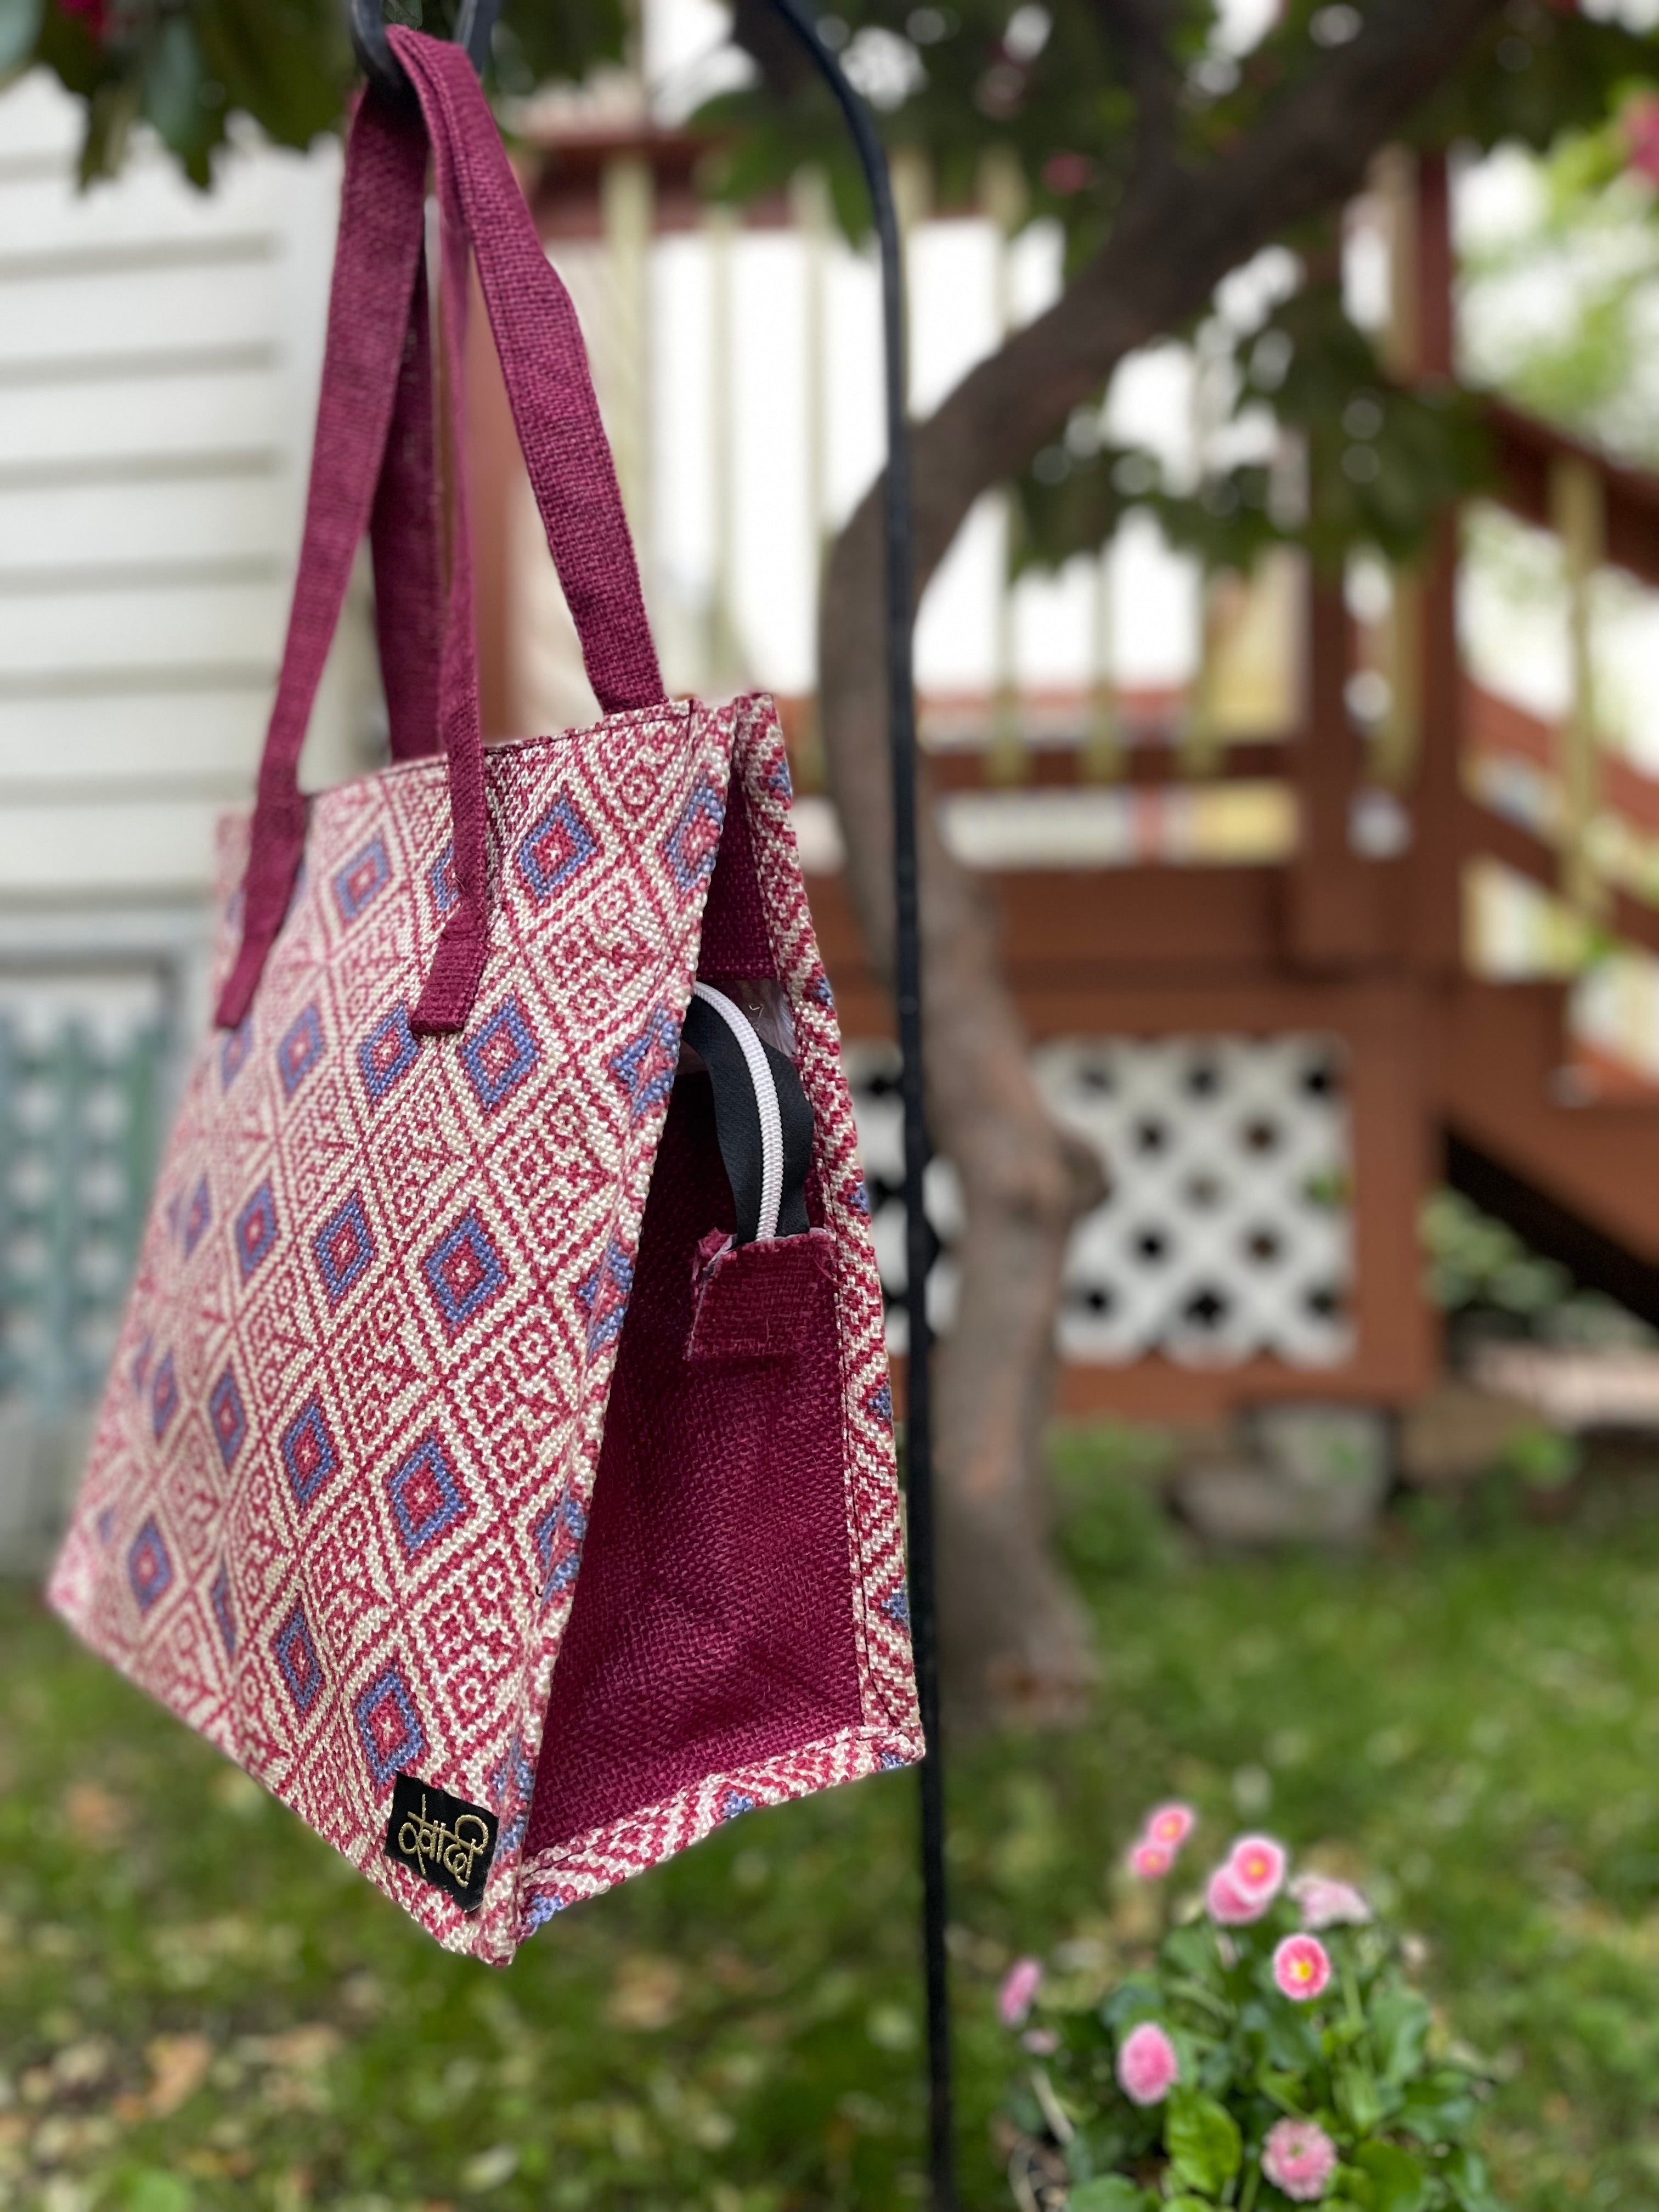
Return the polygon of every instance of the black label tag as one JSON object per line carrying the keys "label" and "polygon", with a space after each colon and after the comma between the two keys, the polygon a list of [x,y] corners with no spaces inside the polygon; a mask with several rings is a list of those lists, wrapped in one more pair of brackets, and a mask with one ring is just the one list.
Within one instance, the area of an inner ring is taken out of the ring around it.
{"label": "black label tag", "polygon": [[495,1814],[402,1771],[395,1777],[392,1805],[385,1842],[386,1855],[456,1899],[468,1912],[479,1907],[497,1838],[498,1823]]}

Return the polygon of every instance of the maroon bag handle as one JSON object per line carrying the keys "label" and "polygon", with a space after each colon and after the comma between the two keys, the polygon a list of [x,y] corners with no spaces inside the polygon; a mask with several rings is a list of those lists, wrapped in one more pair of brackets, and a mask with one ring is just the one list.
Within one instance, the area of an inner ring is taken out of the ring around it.
{"label": "maroon bag handle", "polygon": [[[350,137],[305,535],[284,660],[259,775],[245,891],[242,945],[218,1005],[219,1023],[234,1027],[244,1018],[289,901],[304,842],[307,806],[296,783],[300,745],[359,538],[372,505],[383,574],[396,568],[396,548],[422,526],[431,544],[430,471],[380,463],[399,379],[416,423],[422,415],[417,278],[422,228],[423,135],[370,97],[359,106]],[[471,244],[528,470],[596,695],[606,713],[659,702],[665,696],[645,614],[634,555],[573,305],[543,252],[477,83],[459,49],[398,27],[389,33],[420,100],[444,218],[444,343],[453,448],[458,453],[466,246]],[[489,897],[483,787],[464,488],[458,469],[453,544],[437,689],[451,798],[458,896],[410,1022],[419,1032],[454,1030],[465,1022],[488,947]],[[415,635],[432,604],[430,567],[399,596]],[[417,657],[405,673],[405,702],[430,696],[430,669]],[[382,639],[390,664],[405,649],[383,609]]]}
{"label": "maroon bag handle", "polygon": [[368,526],[374,566],[375,625],[388,721],[389,749],[394,762],[422,757],[440,749],[439,686],[442,581],[440,572],[431,340],[424,253],[416,255],[413,295],[390,424]]}

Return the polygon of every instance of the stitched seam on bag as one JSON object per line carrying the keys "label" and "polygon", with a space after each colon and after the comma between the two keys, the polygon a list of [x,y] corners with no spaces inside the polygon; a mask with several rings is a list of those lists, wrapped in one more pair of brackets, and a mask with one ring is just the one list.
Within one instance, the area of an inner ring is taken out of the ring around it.
{"label": "stitched seam on bag", "polygon": [[[554,1676],[573,1611],[580,1572],[543,1620],[532,1620],[518,1708],[518,1735],[532,1770],[538,1770]],[[592,1512],[610,1400],[621,1343],[620,1332],[598,1360],[586,1364],[574,1413],[574,1427],[562,1496],[578,1492],[584,1511]],[[632,1211],[632,1244],[637,1245],[668,1106],[667,1095],[629,1136],[604,1237],[613,1238],[624,1211]],[[734,719],[729,708],[711,709],[696,700],[681,702],[686,709],[687,788],[694,790],[699,775],[724,769],[723,792],[729,782],[734,752]],[[680,960],[672,988],[688,1004],[699,956],[708,885],[706,877],[695,918],[683,917]],[[511,1892],[500,1903],[510,1917],[507,1952],[527,1931],[525,1887],[528,1862],[521,1856],[514,1863]],[[479,1957],[495,1955],[496,1916],[487,1910],[474,1945]],[[606,723],[648,719],[650,710],[630,710],[626,716],[606,718]],[[545,1680],[538,1694],[537,1681],[545,1667]],[[526,1815],[534,1804],[534,1784]]]}
{"label": "stitched seam on bag", "polygon": [[[869,1589],[872,1564],[866,1557],[858,1489],[862,1449],[852,1413],[846,1303],[850,1293],[842,1266],[839,1246],[851,1227],[832,1177],[822,1170],[826,1205],[836,1216],[838,1248],[834,1301],[842,1433],[844,1509],[848,1525],[849,1563],[855,1583],[854,1624],[859,1644],[861,1692],[890,1727],[899,1720],[876,1656],[869,1616]],[[750,761],[755,788],[751,813],[771,844],[775,861],[791,878],[804,910],[806,931],[816,953],[816,939],[791,830],[787,836],[765,805],[770,794],[759,788],[760,746],[751,740]],[[821,1018],[827,1031],[830,1018],[807,1004],[797,981],[786,975],[793,1010],[823,1057],[826,1089],[837,1121],[852,1114],[842,1082],[839,1038],[818,1031]],[[762,908],[776,967],[787,964],[778,955],[773,904],[766,883],[761,884]],[[771,701],[756,702],[759,718],[781,747],[783,736]],[[815,1150],[828,1153],[828,1134],[821,1117],[815,1117]],[[886,1480],[896,1480],[891,1468],[882,1469]]]}
{"label": "stitched seam on bag", "polygon": [[[832,1304],[836,1335],[837,1394],[841,1413],[843,1516],[848,1533],[848,1565],[854,1585],[854,1619],[858,1650],[861,1708],[874,1704],[884,1723],[890,1727],[895,1719],[873,1659],[868,1616],[869,1592],[858,1498],[859,1450],[849,1407],[848,1350],[843,1314],[844,1284],[839,1243],[846,1228],[838,1219],[836,1261]],[[763,734],[784,744],[774,702],[763,693],[739,701],[733,761],[742,773],[752,831],[770,848],[768,858],[790,877],[803,906],[807,905],[797,853],[767,804],[771,795],[763,789],[760,771]],[[757,866],[757,890],[772,963],[788,995],[792,1016],[836,1067],[840,1063],[832,1042],[817,1032],[818,1008],[809,1007],[796,978],[795,964],[780,942],[776,902],[768,869]],[[828,1138],[821,1112],[814,1111],[814,1161],[820,1171],[827,1205],[839,1216],[842,1209],[827,1167]],[[817,939],[807,908],[806,927],[815,946]],[[838,1110],[845,1103],[836,1097],[829,1102]]]}
{"label": "stitched seam on bag", "polygon": [[[782,1803],[881,1771],[883,1756],[895,1749],[918,1759],[922,1748],[920,1732],[859,1723],[769,1757],[700,1778],[662,1801],[550,1846],[523,1862],[521,1887],[543,1891],[560,1875],[593,1860],[630,1862],[581,1881],[583,1897],[600,1894],[660,1863],[665,1854],[652,1849],[653,1839],[667,1831],[676,1850],[702,1839],[723,1823],[722,1816],[698,1819],[699,1799],[714,1806],[734,1791],[760,1790],[767,1805]],[[836,1759],[848,1754],[844,1771],[828,1778],[800,1772],[804,1762]],[[520,1924],[519,1941],[533,1930],[528,1911]],[[680,1832],[681,1823],[690,1820],[690,1832]]]}

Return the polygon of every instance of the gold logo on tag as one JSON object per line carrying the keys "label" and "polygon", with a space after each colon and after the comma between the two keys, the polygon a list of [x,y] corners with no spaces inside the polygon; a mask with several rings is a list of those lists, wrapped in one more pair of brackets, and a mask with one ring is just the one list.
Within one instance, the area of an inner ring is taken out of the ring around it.
{"label": "gold logo on tag", "polygon": [[426,1882],[448,1892],[469,1911],[478,1909],[497,1841],[499,1822],[490,1810],[458,1797],[405,1771],[395,1777],[392,1806],[384,1840],[386,1854]]}
{"label": "gold logo on tag", "polygon": [[471,1888],[473,1863],[477,1857],[489,1854],[493,1842],[488,1825],[479,1815],[464,1813],[457,1816],[452,1827],[428,1816],[424,1790],[419,1813],[408,1814],[398,1831],[398,1850],[425,1876],[428,1860],[443,1868],[462,1888]]}

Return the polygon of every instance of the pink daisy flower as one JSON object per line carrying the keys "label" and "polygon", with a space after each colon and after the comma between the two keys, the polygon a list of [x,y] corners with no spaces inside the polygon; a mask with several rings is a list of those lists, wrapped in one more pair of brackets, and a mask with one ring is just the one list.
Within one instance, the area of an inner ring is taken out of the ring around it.
{"label": "pink daisy flower", "polygon": [[1133,2028],[1121,2046],[1116,2064],[1117,2080],[1127,2095],[1138,2106],[1147,2106],[1161,2102],[1179,2079],[1179,2061],[1174,2046],[1166,2032],[1154,2022],[1144,2021]]}
{"label": "pink daisy flower", "polygon": [[1297,1876],[1290,1885],[1290,1894],[1301,1909],[1304,1929],[1320,1930],[1340,1925],[1364,1925],[1372,1919],[1371,1909],[1359,1891],[1346,1882],[1310,1873]]}
{"label": "pink daisy flower", "polygon": [[1172,1852],[1178,1850],[1190,1835],[1196,1821],[1193,1808],[1182,1802],[1172,1802],[1158,1807],[1148,1816],[1144,1831],[1146,1840],[1162,1845]]}
{"label": "pink daisy flower", "polygon": [[1328,1984],[1332,1972],[1329,1956],[1322,1944],[1312,1935],[1303,1934],[1288,1936],[1279,1944],[1273,1955],[1273,1968],[1275,1982],[1281,1993],[1296,2002],[1308,2002],[1318,1997]]}
{"label": "pink daisy flower", "polygon": [[1267,1909],[1270,1899],[1254,1899],[1237,1887],[1230,1867],[1224,1865],[1215,1870],[1210,1879],[1206,1895],[1206,1909],[1212,1919],[1224,1926],[1246,1925],[1260,1919]]}
{"label": "pink daisy flower", "polygon": [[1027,2016],[1042,1978],[1043,1969],[1039,1960],[1029,1957],[1018,1960],[1005,1977],[997,2000],[999,2014],[1004,2025],[1011,2029],[1021,2027]]}
{"label": "pink daisy flower", "polygon": [[1624,111],[1622,130],[1630,166],[1653,182],[1659,182],[1659,97],[1650,94],[1635,98]]}
{"label": "pink daisy flower", "polygon": [[1128,1859],[1131,1869],[1139,1878],[1149,1881],[1159,1880],[1169,1874],[1174,1863],[1174,1852],[1162,1843],[1144,1838],[1131,1848]]}
{"label": "pink daisy flower", "polygon": [[1324,2197],[1337,2161],[1336,2147],[1329,2136],[1314,2121],[1287,2117],[1278,2121],[1267,2135],[1262,2148],[1261,2168],[1264,2176],[1287,2197],[1297,2202],[1314,2202]]}
{"label": "pink daisy flower", "polygon": [[1266,1906],[1276,1897],[1284,1882],[1288,1861],[1283,1847],[1268,1836],[1251,1835],[1241,1838],[1233,1845],[1226,1867],[1236,1888],[1247,1897]]}

